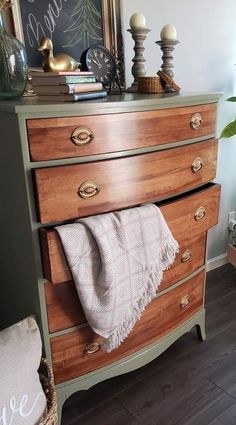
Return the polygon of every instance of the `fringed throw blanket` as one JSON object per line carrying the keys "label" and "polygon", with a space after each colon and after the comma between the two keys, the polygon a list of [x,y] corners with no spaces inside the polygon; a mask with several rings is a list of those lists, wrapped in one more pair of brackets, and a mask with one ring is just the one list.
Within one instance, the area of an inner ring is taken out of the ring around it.
{"label": "fringed throw blanket", "polygon": [[56,227],[62,241],[63,246],[86,317],[93,331],[104,338],[103,349],[108,352],[118,347],[131,331],[135,323],[140,317],[147,304],[152,300],[162,279],[163,273],[172,263],[178,250],[178,244],[172,235],[159,209],[155,205],[151,204],[116,212],[83,218],[74,223]]}

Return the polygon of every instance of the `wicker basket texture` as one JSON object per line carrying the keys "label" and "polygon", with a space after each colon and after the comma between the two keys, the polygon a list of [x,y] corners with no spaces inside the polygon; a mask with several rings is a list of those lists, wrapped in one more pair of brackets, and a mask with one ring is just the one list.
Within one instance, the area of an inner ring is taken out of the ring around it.
{"label": "wicker basket texture", "polygon": [[143,93],[162,93],[165,91],[164,88],[163,84],[161,80],[158,76],[152,76],[150,77],[139,77],[138,80],[138,92]]}
{"label": "wicker basket texture", "polygon": [[47,401],[47,412],[44,417],[41,421],[39,425],[56,425],[58,424],[57,413],[57,401],[53,373],[51,366],[45,358],[41,358],[40,371],[40,379]]}

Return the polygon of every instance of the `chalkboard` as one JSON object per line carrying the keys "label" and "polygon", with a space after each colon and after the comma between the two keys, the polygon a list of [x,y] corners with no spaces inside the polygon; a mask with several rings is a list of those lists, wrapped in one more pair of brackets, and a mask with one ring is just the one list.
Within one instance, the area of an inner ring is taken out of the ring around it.
{"label": "chalkboard", "polygon": [[22,30],[28,59],[29,66],[34,67],[42,66],[42,53],[37,52],[37,47],[44,36],[50,37],[53,41],[54,53],[67,53],[79,61],[82,53],[85,49],[93,44],[103,44],[104,30],[102,8],[102,0],[18,0],[19,4],[21,19]]}

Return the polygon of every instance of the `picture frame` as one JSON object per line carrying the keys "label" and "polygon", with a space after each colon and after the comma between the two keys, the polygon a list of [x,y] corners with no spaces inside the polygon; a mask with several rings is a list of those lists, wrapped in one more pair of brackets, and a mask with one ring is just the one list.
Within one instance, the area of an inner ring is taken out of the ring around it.
{"label": "picture frame", "polygon": [[[123,41],[121,27],[121,9],[120,0],[80,0],[74,1],[74,5],[78,10],[79,19],[75,25],[76,20],[71,24],[70,20],[72,15],[67,12],[63,14],[63,7],[68,11],[68,5],[72,6],[72,0],[66,4],[67,0],[15,0],[11,10],[9,20],[12,24],[13,34],[25,45],[29,67],[39,67],[42,60],[40,53],[36,52],[36,48],[44,34],[52,38],[55,52],[65,52],[79,60],[83,50],[89,47],[93,44],[102,44],[114,55],[117,65],[121,87],[125,87],[123,48]],[[74,41],[62,47],[61,37],[63,33],[67,35],[71,31],[71,36],[70,41],[74,39]],[[79,7],[86,8],[88,23],[81,21],[81,15]],[[89,34],[86,32],[84,39],[81,28],[86,28],[94,24]],[[40,2],[40,8],[37,7],[37,2]],[[65,26],[60,29],[60,23]],[[81,40],[85,41],[82,49],[82,44]],[[76,51],[76,46],[75,42],[77,42],[78,49]],[[58,34],[55,32],[59,27]],[[68,18],[68,22],[64,21]],[[66,24],[70,25],[66,28]]]}

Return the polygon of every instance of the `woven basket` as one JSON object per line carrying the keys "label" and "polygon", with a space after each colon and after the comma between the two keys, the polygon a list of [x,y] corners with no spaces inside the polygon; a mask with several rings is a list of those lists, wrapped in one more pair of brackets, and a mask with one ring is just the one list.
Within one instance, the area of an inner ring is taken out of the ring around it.
{"label": "woven basket", "polygon": [[56,392],[54,383],[54,379],[52,369],[50,365],[46,359],[42,358],[41,360],[40,369],[40,379],[47,401],[47,412],[45,416],[42,420],[39,425],[56,425],[58,424],[57,415],[57,405]]}
{"label": "woven basket", "polygon": [[138,92],[143,93],[162,93],[165,91],[161,79],[157,76],[153,76],[151,77],[139,77],[138,80]]}

